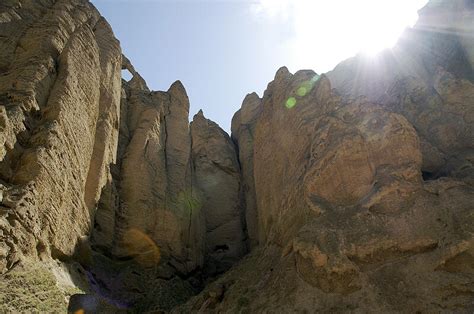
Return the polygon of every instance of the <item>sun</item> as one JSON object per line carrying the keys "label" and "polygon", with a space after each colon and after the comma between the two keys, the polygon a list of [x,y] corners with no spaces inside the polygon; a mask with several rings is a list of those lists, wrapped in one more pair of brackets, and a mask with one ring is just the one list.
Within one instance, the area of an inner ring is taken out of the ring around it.
{"label": "sun", "polygon": [[408,27],[413,26],[417,19],[417,11],[425,5],[428,0],[291,0],[260,0],[254,11],[258,13],[260,17],[266,13],[267,18],[281,19],[293,29],[293,37],[286,43],[290,56],[290,70],[297,70],[303,68],[313,68],[319,73],[331,70],[337,63],[358,53],[373,55],[382,50],[393,46],[404,30]]}

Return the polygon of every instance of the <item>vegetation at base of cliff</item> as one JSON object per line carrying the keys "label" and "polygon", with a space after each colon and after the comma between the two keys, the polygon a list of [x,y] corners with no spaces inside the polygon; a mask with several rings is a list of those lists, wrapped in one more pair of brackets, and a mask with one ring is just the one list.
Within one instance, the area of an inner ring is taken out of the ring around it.
{"label": "vegetation at base of cliff", "polygon": [[69,296],[76,293],[83,293],[80,289],[70,287],[67,291],[62,291],[57,285],[55,276],[45,267],[35,263],[26,263],[28,264],[18,266],[6,274],[0,277],[0,313],[23,312],[34,312],[38,313],[51,312],[64,312],[67,307]]}

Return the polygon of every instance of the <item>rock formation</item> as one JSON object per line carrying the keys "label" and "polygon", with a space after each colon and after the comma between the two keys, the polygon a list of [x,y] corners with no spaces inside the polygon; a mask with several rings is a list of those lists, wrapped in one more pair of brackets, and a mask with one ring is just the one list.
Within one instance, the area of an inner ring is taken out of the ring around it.
{"label": "rock formation", "polygon": [[[233,119],[231,138],[200,111],[189,124],[189,101],[184,87],[178,80],[166,91],[152,91],[123,53],[109,25],[87,0],[5,1],[0,7],[0,311],[64,311],[69,301],[69,311],[280,312],[355,312],[472,312],[474,308],[474,47],[472,43],[474,8],[472,0],[432,1],[421,11],[417,26],[406,31],[396,46],[372,60],[361,55],[345,61],[325,75],[306,70],[292,74],[284,67],[278,71],[262,97],[249,93]],[[133,74],[129,81],[121,80],[121,68]]]}
{"label": "rock formation", "polygon": [[[293,75],[282,67],[262,98],[262,113],[256,123],[253,150],[254,173],[258,213],[259,237],[262,248],[254,250],[249,256],[178,311],[208,310],[289,312],[294,311],[358,311],[369,312],[406,311],[439,311],[456,308],[468,311],[473,307],[473,222],[472,217],[474,190],[469,181],[452,178],[422,181],[422,154],[420,140],[415,129],[407,119],[363,98],[346,101],[336,94],[325,75],[319,76],[310,71],[301,71]],[[220,296],[214,299],[217,290]]]}
{"label": "rock formation", "polygon": [[245,219],[243,216],[241,190],[240,168],[234,144],[229,137],[218,125],[204,117],[201,110],[194,118],[191,124],[193,171],[197,188],[201,195],[198,199],[202,200],[200,204],[205,220],[206,231],[205,238],[205,267],[209,269],[205,272],[213,274],[220,273],[228,269],[246,253],[246,236],[244,230]]}
{"label": "rock formation", "polygon": [[[71,277],[86,277],[89,292],[97,296],[100,304],[110,303],[114,307],[143,309],[159,308],[168,309],[197,291],[203,281],[201,273],[208,277],[225,271],[247,251],[241,196],[240,169],[233,142],[219,127],[199,116],[193,124],[192,138],[188,122],[189,101],[184,88],[178,80],[167,92],[152,92],[127,58],[122,57],[119,44],[107,23],[87,0],[30,2],[11,1],[1,6],[1,62],[0,92],[2,123],[2,140],[0,172],[2,190],[0,272],[18,271],[23,277],[23,265],[37,264],[41,259],[47,267],[41,270],[70,278],[62,293],[78,284]],[[37,307],[40,300],[21,300],[21,296],[9,296],[2,310],[14,310],[8,304],[26,303],[21,307],[24,311]],[[128,82],[121,80],[121,68],[131,71],[133,78]],[[57,304],[62,295],[48,303]],[[4,277],[11,283],[16,277]]]}
{"label": "rock formation", "polygon": [[0,227],[0,269],[2,273],[10,269],[25,256],[64,258],[73,254],[78,237],[88,233],[96,202],[106,181],[110,165],[115,161],[119,118],[121,51],[109,25],[87,1],[8,1],[1,4],[0,69],[0,105],[2,126],[0,155],[2,159],[0,173],[2,188]]}
{"label": "rock formation", "polygon": [[[472,39],[473,1],[432,1],[420,13],[420,20],[414,28],[406,31],[395,48],[384,52],[375,59],[361,56],[343,62],[333,71],[320,76],[311,71],[299,71],[292,76],[285,67],[280,69],[261,99],[249,94],[233,120],[232,135],[238,144],[244,185],[256,189],[244,195],[251,212],[246,212],[250,239],[258,239],[260,245],[236,266],[176,311],[277,312],[429,312],[452,311],[469,312],[474,310],[474,247],[473,228],[474,192],[472,171],[473,133],[473,88]],[[252,236],[250,225],[257,235]]]}
{"label": "rock formation", "polygon": [[474,48],[472,40],[474,13],[472,1],[464,0],[454,1],[432,1],[420,11],[420,18],[414,28],[406,31],[393,49],[385,51],[375,59],[360,56],[344,61],[328,74],[335,88],[342,94],[348,97],[366,96],[370,100],[378,103],[388,110],[402,114],[416,128],[421,141],[421,147],[423,155],[423,164],[422,168],[425,178],[436,178],[444,176],[451,176],[459,178],[473,178],[474,119],[470,101],[474,93]]}
{"label": "rock formation", "polygon": [[253,148],[255,129],[255,123],[261,112],[260,99],[256,93],[247,95],[244,100],[241,108],[234,116],[232,120],[232,137],[238,146],[239,150],[238,154],[241,166],[243,188],[245,207],[245,214],[247,231],[251,247],[255,247],[259,243],[258,232],[258,214],[256,200],[255,183],[254,181]]}

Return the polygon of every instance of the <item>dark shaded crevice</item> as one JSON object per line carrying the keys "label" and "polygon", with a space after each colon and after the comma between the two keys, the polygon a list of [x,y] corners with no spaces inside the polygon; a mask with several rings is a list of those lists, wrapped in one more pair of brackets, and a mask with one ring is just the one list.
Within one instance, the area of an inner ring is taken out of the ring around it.
{"label": "dark shaded crevice", "polygon": [[438,179],[442,177],[445,177],[446,175],[440,172],[434,172],[426,171],[422,171],[422,175],[423,181],[433,181]]}
{"label": "dark shaded crevice", "polygon": [[[167,116],[171,114],[169,107],[171,103],[171,97],[168,93],[167,95],[168,99],[166,104],[163,108],[167,111],[163,113],[163,117],[164,127],[163,129],[164,133],[164,138],[163,153],[165,161],[165,173],[167,174],[169,173],[169,169],[168,165],[169,165],[167,150],[168,144],[168,125]],[[168,189],[169,187],[168,185],[166,190],[165,197],[165,204],[169,204],[169,193]]]}
{"label": "dark shaded crevice", "polygon": [[65,254],[60,250],[54,246],[51,246],[50,248],[51,252],[51,256],[52,258],[62,262],[65,263],[69,263],[73,262],[73,261],[72,257]]}
{"label": "dark shaded crevice", "polygon": [[225,251],[229,250],[229,246],[225,244],[223,245],[217,245],[214,247],[214,251]]}

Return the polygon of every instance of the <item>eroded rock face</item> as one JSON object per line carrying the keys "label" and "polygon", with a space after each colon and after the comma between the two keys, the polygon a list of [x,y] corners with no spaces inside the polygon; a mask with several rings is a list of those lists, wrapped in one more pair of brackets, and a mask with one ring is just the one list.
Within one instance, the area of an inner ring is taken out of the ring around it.
{"label": "eroded rock face", "polygon": [[466,31],[473,33],[466,18],[473,15],[471,1],[448,2],[434,1],[421,11],[420,21],[414,29],[408,30],[395,49],[384,53],[374,60],[358,57],[344,62],[327,75],[318,76],[313,71],[299,71],[293,75],[285,68],[280,69],[260,100],[254,101],[251,144],[246,133],[242,132],[244,106],[233,118],[233,136],[238,144],[243,173],[252,172],[258,218],[258,236],[261,247],[255,250],[236,267],[208,287],[179,310],[291,312],[296,311],[429,312],[459,310],[468,312],[474,310],[473,244],[473,227],[474,191],[471,174],[473,133],[472,112],[472,64]]}
{"label": "eroded rock face", "polygon": [[126,98],[123,104],[127,113],[127,122],[125,127],[124,142],[120,142],[123,152],[118,175],[118,204],[113,213],[116,220],[113,236],[107,236],[115,241],[110,244],[112,255],[125,257],[129,255],[127,241],[127,231],[136,230],[147,236],[159,247],[163,258],[167,257],[171,258],[170,262],[180,272],[187,273],[202,265],[202,238],[200,209],[193,205],[190,157],[191,145],[187,119],[189,104],[185,91],[180,82],[173,84],[168,92],[151,92],[145,87],[141,90],[138,83],[139,77],[135,76],[125,89]]}
{"label": "eroded rock face", "polygon": [[364,312],[409,311],[434,311],[453,309],[468,311],[473,309],[473,221],[472,217],[474,189],[467,181],[451,178],[423,181],[421,168],[423,163],[420,139],[413,125],[405,118],[365,99],[344,100],[331,89],[329,80],[310,71],[301,71],[293,75],[282,67],[263,96],[261,114],[256,123],[253,160],[257,202],[261,248],[255,250],[238,265],[177,311],[209,310],[214,311],[258,311],[263,309],[272,312],[307,311],[341,311],[356,310]]}
{"label": "eroded rock face", "polygon": [[2,4],[0,15],[0,106],[1,124],[0,173],[2,188],[2,196],[0,223],[0,272],[4,272],[24,257],[43,257],[49,255],[59,258],[72,256],[78,237],[88,233],[95,203],[106,180],[109,166],[115,159],[119,118],[121,54],[119,45],[109,26],[92,5],[85,1],[9,1]]}
{"label": "eroded rock face", "polygon": [[[142,310],[167,310],[196,292],[203,278],[216,275],[228,269],[247,252],[241,193],[240,170],[234,145],[226,133],[210,120],[205,119],[202,113],[196,115],[190,129],[188,120],[189,102],[185,89],[179,81],[173,84],[167,92],[152,92],[125,57],[123,67],[129,70],[134,77],[128,82],[123,82],[121,110],[123,118],[120,127],[117,164],[113,169],[98,205],[92,241],[93,247],[103,255],[93,255],[91,271],[95,277],[100,294],[107,294],[110,300],[122,300],[127,308],[131,306]],[[112,274],[107,264],[115,263],[120,274]],[[180,277],[192,277],[181,281]]]}
{"label": "eroded rock face", "polygon": [[[91,310],[181,311],[266,312],[322,311],[405,312],[474,311],[474,255],[473,118],[474,81],[472,40],[473,1],[432,1],[423,11],[416,27],[407,31],[396,47],[371,61],[360,56],[342,63],[332,72],[322,76],[307,70],[293,74],[281,67],[263,95],[249,94],[232,120],[232,139],[200,111],[189,126],[189,101],[182,83],[176,82],[165,92],[152,92],[128,59],[121,55],[120,48],[108,24],[86,0],[12,1],[0,4],[0,269],[3,286],[19,289],[17,294],[1,294],[5,311],[41,309],[62,310],[64,297],[73,294],[70,310],[92,305]],[[250,246],[253,252],[182,307],[174,308],[201,290],[208,279],[223,273],[243,257]],[[54,295],[44,300],[34,291],[36,271],[44,281],[37,287]],[[121,67],[133,75],[130,81],[119,80]],[[85,293],[64,287],[75,287],[79,278]]]}
{"label": "eroded rock face", "polygon": [[[143,310],[154,307],[165,308],[175,302],[171,296],[167,301],[155,300],[164,290],[172,290],[166,293],[179,295],[178,288],[173,285],[172,278],[178,274],[185,276],[203,266],[204,254],[205,226],[197,191],[193,190],[191,160],[191,139],[188,124],[189,101],[181,82],[174,83],[167,92],[151,92],[142,78],[133,68],[126,58],[123,66],[133,74],[133,78],[128,82],[123,81],[121,111],[124,118],[121,122],[118,148],[119,162],[114,166],[108,183],[104,189],[98,206],[92,239],[92,245],[100,254],[94,254],[91,269],[97,282],[98,294],[106,294],[110,300],[121,300],[123,307],[138,307]],[[177,280],[176,284],[189,293],[195,292],[190,284]],[[111,273],[110,264],[114,264],[119,273]]]}
{"label": "eroded rock face", "polygon": [[[260,235],[263,240],[285,245],[307,221],[310,217],[317,216],[335,207],[350,206],[356,204],[386,213],[398,211],[400,200],[411,195],[419,189],[422,181],[420,169],[422,161],[417,134],[408,121],[400,115],[391,113],[372,103],[362,100],[346,103],[332,92],[329,81],[324,75],[320,77],[310,71],[301,71],[292,76],[286,69],[281,68],[263,98],[263,111],[257,123],[254,150],[254,171],[259,218],[262,228]],[[310,88],[304,96],[296,96],[301,87],[309,84]],[[294,99],[294,106],[288,106],[289,99]]]}
{"label": "eroded rock face", "polygon": [[[158,310],[169,309],[198,291],[204,276],[212,276],[227,269],[246,252],[246,238],[244,226],[239,165],[233,143],[218,126],[207,120],[195,121],[193,149],[188,117],[189,101],[183,86],[178,80],[165,92],[150,91],[142,77],[136,72],[128,59],[122,56],[119,45],[107,23],[87,0],[69,1],[8,1],[0,6],[0,121],[1,125],[0,170],[1,195],[0,238],[0,273],[6,272],[16,265],[55,260],[84,266],[82,272],[89,285],[90,299],[121,309]],[[121,68],[129,70],[134,77],[128,82],[121,80]],[[216,195],[209,184],[214,179],[221,190]],[[23,304],[22,309],[35,308],[35,304]]]}
{"label": "eroded rock face", "polygon": [[258,245],[258,214],[256,200],[255,189],[253,157],[253,147],[256,121],[260,114],[262,109],[261,100],[255,92],[246,96],[243,102],[242,107],[234,116],[232,120],[232,137],[238,148],[238,154],[241,167],[243,188],[245,207],[245,214],[247,231],[249,239],[249,243],[252,248]]}
{"label": "eroded rock face", "polygon": [[240,169],[234,145],[230,138],[218,125],[204,117],[201,110],[194,118],[191,124],[193,169],[193,173],[198,191],[202,194],[199,198],[201,202],[200,206],[206,221],[206,234],[205,239],[206,247],[205,254],[206,258],[205,266],[211,274],[221,273],[229,268],[247,252],[244,229],[243,204],[241,197],[241,182]]}
{"label": "eroded rock face", "polygon": [[472,35],[474,11],[472,1],[464,0],[455,1],[432,1],[420,11],[420,18],[414,28],[406,31],[393,49],[385,51],[374,59],[362,56],[358,56],[343,62],[328,74],[333,86],[342,94],[350,98],[362,95],[382,105],[385,109],[402,114],[416,128],[422,144],[423,164],[422,169],[426,178],[430,179],[445,176],[453,176],[459,178],[473,178],[474,171],[472,159],[474,131],[473,126],[472,98],[474,87],[474,65],[472,40],[466,39]]}

